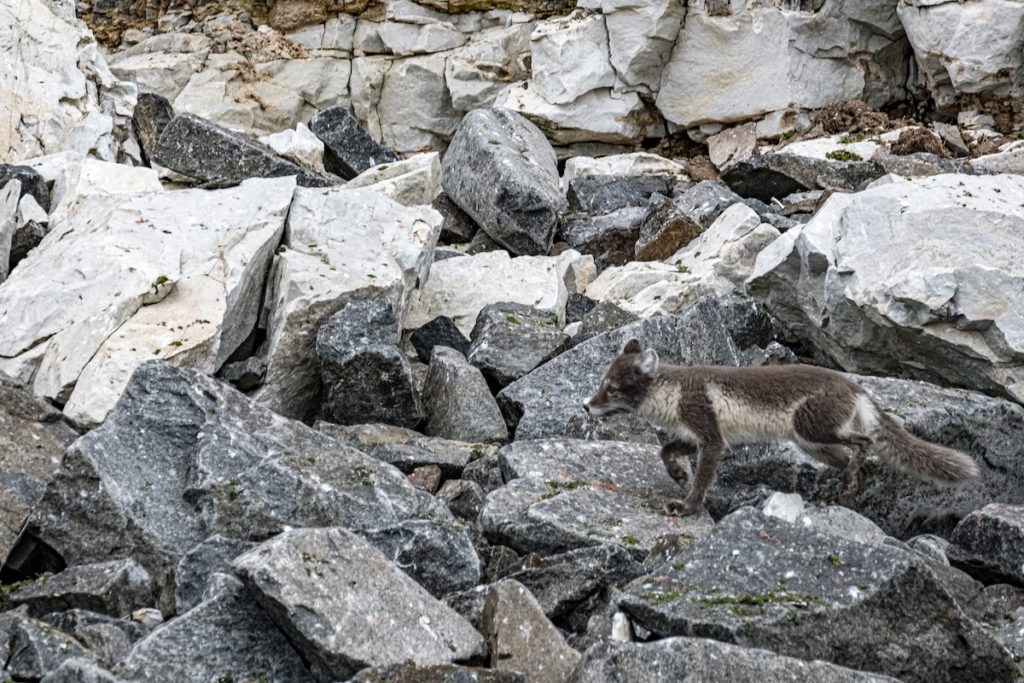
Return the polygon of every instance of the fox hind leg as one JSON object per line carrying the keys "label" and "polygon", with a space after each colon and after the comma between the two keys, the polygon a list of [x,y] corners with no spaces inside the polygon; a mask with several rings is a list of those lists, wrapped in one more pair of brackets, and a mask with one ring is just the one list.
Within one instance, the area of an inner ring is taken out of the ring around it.
{"label": "fox hind leg", "polygon": [[[794,429],[799,442],[825,446],[848,446],[853,452],[843,468],[844,484],[838,502],[848,506],[853,502],[859,490],[862,478],[861,468],[875,440],[867,434],[866,423],[872,415],[864,415],[865,408],[860,395],[851,392],[840,394],[824,394],[808,398],[794,413]],[[809,453],[813,458],[818,456],[814,453]]]}

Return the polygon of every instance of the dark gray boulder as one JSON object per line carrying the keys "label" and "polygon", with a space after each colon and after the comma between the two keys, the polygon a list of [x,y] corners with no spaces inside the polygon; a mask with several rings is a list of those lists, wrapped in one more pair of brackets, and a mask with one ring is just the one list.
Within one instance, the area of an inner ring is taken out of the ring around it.
{"label": "dark gray boulder", "polygon": [[50,613],[73,609],[82,609],[114,616],[124,616],[139,608],[152,606],[154,602],[153,586],[148,572],[134,560],[124,559],[70,567],[59,573],[39,580],[22,584],[7,594],[6,598],[12,605],[25,605],[31,615],[39,617]]}
{"label": "dark gray boulder", "polygon": [[639,225],[639,237],[634,247],[635,259],[642,261],[662,261],[670,257],[701,234],[707,229],[698,223],[682,208],[667,197],[656,196],[651,200],[649,209]]}
{"label": "dark gray boulder", "polygon": [[571,340],[571,345],[575,346],[598,335],[611,331],[637,321],[638,317],[634,314],[624,310],[610,301],[601,301],[582,316],[581,325]]}
{"label": "dark gray boulder", "polygon": [[466,338],[452,320],[446,316],[438,316],[414,331],[410,336],[410,342],[415,350],[418,358],[425,363],[429,363],[434,347],[439,346],[446,346],[455,350],[464,355],[468,353],[470,341]]}
{"label": "dark gray boulder", "polygon": [[423,388],[422,401],[426,414],[426,434],[465,442],[504,442],[508,437],[506,426],[499,409],[480,370],[469,364],[460,353],[447,347],[435,347]]}
{"label": "dark gray boulder", "polygon": [[656,446],[614,441],[587,441],[568,439],[514,441],[499,452],[499,461],[506,485],[488,494],[479,520],[489,542],[506,545],[520,552],[547,556],[589,546],[615,544],[626,550],[637,560],[642,560],[663,535],[686,534],[691,543],[709,532],[713,524],[707,513],[677,518],[662,513],[667,501],[680,499],[685,493],[667,473]]}
{"label": "dark gray boulder", "polygon": [[722,180],[735,192],[743,197],[752,197],[769,204],[773,198],[781,198],[796,192],[817,189],[828,189],[855,192],[886,173],[881,164],[873,161],[858,161],[827,160],[785,153],[769,153],[764,155],[751,157],[735,164],[722,174]]}
{"label": "dark gray boulder", "polygon": [[629,643],[607,642],[598,644],[586,651],[570,680],[574,683],[668,683],[672,681],[728,681],[732,683],[868,683],[896,682],[895,678],[849,669],[820,661],[808,661],[780,655],[764,649],[741,647],[711,639],[675,637],[648,643]]}
{"label": "dark gray boulder", "polygon": [[444,217],[439,238],[439,244],[450,245],[468,243],[480,229],[472,218],[454,203],[445,193],[441,192],[430,205]]}
{"label": "dark gray boulder", "polygon": [[747,647],[755,647],[806,660],[822,659],[843,666],[898,677],[905,681],[1014,680],[1017,672],[1011,657],[988,631],[969,618],[928,563],[909,552],[859,544],[766,516],[747,507],[723,519],[708,536],[677,556],[674,563],[632,583],[619,605],[636,623],[660,636],[682,635],[711,638]]}
{"label": "dark gray boulder", "polygon": [[351,301],[333,315],[319,328],[316,339],[316,350],[320,363],[323,394],[320,413],[329,421],[341,424],[358,424],[370,422],[380,422],[408,427],[415,427],[422,418],[415,391],[411,366],[399,347],[400,333],[391,303],[384,299]]}
{"label": "dark gray boulder", "polygon": [[577,292],[571,292],[566,305],[566,323],[581,322],[586,314],[595,308],[598,302],[584,295]]}
{"label": "dark gray boulder", "polygon": [[697,224],[706,229],[728,208],[734,204],[742,202],[742,198],[726,186],[720,183],[704,180],[688,188],[677,196],[673,202],[681,211]]}
{"label": "dark gray boulder", "polygon": [[560,214],[566,207],[566,200],[560,189],[556,155],[543,133],[521,115],[501,108],[471,110],[462,120],[445,154],[442,167],[442,185],[449,198],[472,218],[490,237],[515,254],[545,254],[550,250]]}
{"label": "dark gray boulder", "polygon": [[216,375],[229,382],[241,391],[246,392],[261,386],[265,377],[267,368],[265,360],[256,356],[252,356],[247,359],[226,364]]}
{"label": "dark gray boulder", "polygon": [[113,669],[127,658],[133,644],[145,636],[151,630],[134,620],[126,618],[120,618],[78,609],[47,614],[43,620],[67,634],[86,647],[97,662],[109,668]]}
{"label": "dark gray boulder", "polygon": [[72,658],[65,661],[56,669],[48,673],[40,679],[40,683],[119,683],[123,680],[116,677],[108,671],[85,658]]}
{"label": "dark gray boulder", "polygon": [[361,671],[351,679],[352,683],[380,683],[384,680],[388,683],[527,683],[522,673],[512,671],[498,671],[490,669],[452,665],[417,666],[413,664],[401,664],[384,667],[370,667]]}
{"label": "dark gray boulder", "polygon": [[24,259],[32,249],[36,248],[48,232],[48,228],[30,219],[23,225],[17,228],[12,235],[8,264],[8,273]]}
{"label": "dark gray boulder", "polygon": [[628,207],[644,207],[653,194],[658,194],[668,197],[673,197],[679,177],[663,174],[648,174],[644,175],[589,175],[575,176],[568,182],[567,199],[571,210],[588,214],[604,214]]}
{"label": "dark gray boulder", "polygon": [[948,551],[949,560],[956,565],[962,567],[972,574],[988,581],[1004,581],[1024,587],[1024,507],[992,503],[966,516],[954,529]]}
{"label": "dark gray boulder", "polygon": [[437,492],[436,497],[443,502],[456,517],[469,521],[475,520],[479,514],[484,502],[485,494],[481,486],[474,481],[459,479],[452,479],[445,482]]}
{"label": "dark gray boulder", "polygon": [[263,177],[296,176],[298,184],[305,187],[324,187],[341,183],[337,178],[303,168],[279,156],[269,147],[252,138],[191,114],[184,113],[177,115],[163,126],[150,159],[163,166],[204,182],[215,183],[218,187],[237,184],[248,178]]}
{"label": "dark gray boulder", "polygon": [[127,679],[151,681],[155,683],[179,683],[183,681],[267,680],[284,683],[313,683],[316,679],[311,675],[302,659],[282,633],[270,620],[251,594],[235,581],[190,611],[160,626],[133,646],[129,656],[117,673]]}
{"label": "dark gray boulder", "polygon": [[482,576],[482,566],[475,548],[468,535],[462,530],[424,520],[408,520],[381,530],[372,530],[362,533],[365,539],[435,597],[442,597],[449,593],[465,590],[479,583]]}
{"label": "dark gray boulder", "polygon": [[286,527],[341,525],[357,530],[382,529],[408,518],[429,517],[444,525],[452,520],[443,506],[428,494],[414,489],[396,468],[339,443],[306,425],[280,417],[212,377],[152,360],[136,369],[121,398],[103,425],[74,442],[32,514],[28,536],[42,540],[70,565],[132,557],[149,571],[159,589],[160,606],[167,612],[174,611],[174,568],[185,554],[214,533],[238,540],[261,540],[281,532]]}
{"label": "dark gray boulder", "polygon": [[350,179],[379,164],[397,161],[398,157],[394,152],[375,141],[359,124],[353,115],[345,107],[337,106],[319,112],[309,121],[309,128],[324,144],[324,166],[327,171],[346,179]]}
{"label": "dark gray boulder", "polygon": [[0,188],[5,187],[10,180],[18,180],[20,184],[20,190],[19,199],[27,194],[32,196],[40,207],[49,214],[51,204],[49,187],[41,175],[33,168],[28,166],[12,164],[0,164]]}
{"label": "dark gray boulder", "polygon": [[0,673],[15,681],[37,681],[49,672],[55,670],[65,661],[72,658],[89,656],[88,651],[76,640],[53,626],[28,616],[22,610],[0,613],[0,654],[4,663]]}
{"label": "dark gray boulder", "polygon": [[163,130],[175,115],[172,105],[168,99],[158,94],[145,92],[139,94],[132,118],[132,125],[140,146],[144,161],[150,163],[156,150],[158,141]]}
{"label": "dark gray boulder", "polygon": [[265,610],[304,655],[318,681],[345,680],[367,666],[400,664],[410,659],[417,665],[443,664],[480,655],[484,650],[483,638],[468,622],[429,594],[363,539],[343,529],[327,528],[286,531],[235,560],[234,566]]}
{"label": "dark gray boulder", "polygon": [[591,215],[582,213],[566,215],[561,222],[558,233],[558,238],[581,253],[593,255],[596,268],[601,271],[610,266],[620,266],[635,260],[635,247],[641,232],[641,227],[648,214],[648,206],[630,206],[599,215]]}
{"label": "dark gray boulder", "polygon": [[656,442],[654,430],[640,418],[631,416],[597,419],[587,416],[581,404],[596,388],[608,365],[629,337],[638,337],[647,346],[655,348],[665,363],[746,365],[763,363],[765,359],[764,348],[774,340],[776,333],[771,321],[757,304],[742,298],[717,299],[706,296],[676,315],[645,319],[597,336],[573,347],[503,389],[497,396],[498,403],[517,439],[552,437],[599,438]]}
{"label": "dark gray boulder", "polygon": [[23,570],[21,563],[29,558],[19,556],[9,557],[27,518],[59,464],[64,451],[79,435],[63,418],[60,412],[41,400],[10,382],[0,379],[0,502],[0,559],[16,572]]}
{"label": "dark gray boulder", "polygon": [[527,305],[507,302],[486,305],[478,314],[471,336],[472,342],[467,353],[467,360],[498,386],[506,386],[555,356],[568,347],[569,337],[558,327],[558,318],[553,314]]}
{"label": "dark gray boulder", "polygon": [[175,605],[177,614],[183,614],[203,601],[203,596],[207,593],[211,577],[216,573],[230,573],[232,561],[238,556],[254,547],[255,543],[214,534],[185,553],[181,558],[174,570],[175,592]]}

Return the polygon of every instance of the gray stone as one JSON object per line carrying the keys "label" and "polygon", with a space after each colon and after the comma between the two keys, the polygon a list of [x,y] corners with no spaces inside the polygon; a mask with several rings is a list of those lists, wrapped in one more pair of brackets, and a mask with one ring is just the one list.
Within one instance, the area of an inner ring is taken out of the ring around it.
{"label": "gray stone", "polygon": [[500,670],[510,670],[522,672],[527,680],[560,683],[567,680],[581,656],[569,646],[556,628],[546,617],[536,600],[524,586],[512,580],[504,580],[492,586],[486,600],[483,616],[483,630],[489,641],[491,652],[491,667]]}
{"label": "gray stone", "polygon": [[218,373],[219,377],[229,382],[241,391],[245,392],[259,387],[263,382],[267,368],[266,361],[256,356],[252,356],[241,361],[232,362],[225,365]]}
{"label": "gray stone", "polygon": [[325,145],[324,163],[326,170],[346,179],[350,179],[379,164],[397,161],[395,153],[378,143],[360,126],[358,122],[346,108],[338,106],[318,112],[309,123],[309,128]]}
{"label": "gray stone", "polygon": [[423,389],[422,400],[427,415],[426,434],[467,442],[502,442],[508,439],[507,428],[495,401],[480,370],[470,365],[460,353],[446,347],[435,347]]}
{"label": "gray stone", "polygon": [[629,262],[635,260],[635,246],[640,236],[641,227],[648,214],[648,207],[634,206],[615,210],[605,214],[593,216],[584,213],[565,215],[559,227],[558,238],[581,253],[593,255],[596,266],[599,272],[610,266],[624,265]]}
{"label": "gray stone", "polygon": [[808,661],[780,655],[763,649],[739,646],[704,638],[673,637],[650,643],[625,643],[607,642],[598,644],[586,651],[571,680],[575,683],[667,683],[671,681],[728,681],[732,683],[816,683],[822,681],[841,683],[872,683],[893,682],[898,679],[849,669],[820,661]]}
{"label": "gray stone", "polygon": [[747,647],[757,647],[805,660],[822,659],[843,666],[899,677],[906,681],[1013,680],[1016,670],[1011,657],[987,631],[967,617],[930,565],[912,553],[855,543],[772,518],[747,507],[722,520],[711,534],[676,558],[676,563],[634,582],[619,605],[635,622],[661,636],[684,635],[706,637]]}
{"label": "gray stone", "polygon": [[85,658],[72,658],[65,661],[56,669],[48,673],[40,679],[40,683],[120,683],[121,679],[115,677],[114,675]]}
{"label": "gray stone", "polygon": [[45,402],[7,381],[0,379],[0,502],[0,560],[17,564],[21,558],[9,557],[28,516],[60,462],[64,449],[78,437],[78,433],[64,421],[60,413]]}
{"label": "gray stone", "polygon": [[486,454],[496,452],[497,448],[480,443],[470,443],[435,437],[427,437],[415,431],[391,426],[374,424],[343,426],[318,421],[316,428],[342,443],[389,463],[408,474],[419,467],[433,465],[439,467],[445,478],[457,478],[470,463]]}
{"label": "gray stone", "polygon": [[634,558],[631,553],[620,544],[607,544],[590,547],[585,547],[546,557],[528,556],[519,570],[506,574],[504,578],[514,579],[528,589],[549,618],[555,619],[568,613],[596,594],[610,587],[617,587],[646,573],[644,566]]}
{"label": "gray stone", "polygon": [[709,228],[724,211],[734,204],[743,201],[741,197],[723,184],[708,180],[704,180],[680,193],[674,200],[674,204],[686,215],[697,224],[705,229]]}
{"label": "gray stone", "polygon": [[437,317],[414,331],[410,336],[410,341],[419,359],[425,363],[429,363],[435,346],[445,346],[453,349],[464,355],[468,353],[470,343],[450,318],[442,315]]}
{"label": "gray stone", "polygon": [[297,176],[298,185],[305,187],[325,187],[341,182],[335,178],[306,169],[282,158],[269,147],[252,138],[230,130],[197,116],[185,113],[176,116],[163,127],[152,155],[152,160],[161,165],[204,182],[214,183],[220,186],[230,186],[254,177]]}
{"label": "gray stone", "polygon": [[381,530],[371,530],[364,533],[364,538],[435,597],[442,597],[447,594],[467,589],[479,583],[482,576],[482,565],[473,544],[467,534],[461,529],[422,520],[408,520]]}
{"label": "gray stone", "polygon": [[371,667],[363,670],[351,679],[352,683],[380,683],[384,680],[388,683],[526,683],[526,680],[521,673],[513,671],[497,671],[483,668],[449,665],[417,666],[413,664],[401,664],[384,667]]}
{"label": "gray stone", "polygon": [[695,239],[704,231],[705,227],[698,224],[685,212],[671,200],[666,197],[657,197],[652,199],[650,208],[639,226],[639,237],[634,248],[636,260],[647,261],[664,261]]}
{"label": "gray stone", "polygon": [[504,485],[496,450],[495,452],[486,454],[475,460],[465,467],[463,473],[464,479],[477,483],[486,494]]}
{"label": "gray stone", "polygon": [[459,244],[469,242],[479,230],[477,225],[472,218],[454,203],[443,191],[432,203],[432,207],[442,214],[444,221],[442,225],[439,241],[442,244]]}
{"label": "gray stone", "polygon": [[632,323],[638,320],[638,316],[624,310],[613,303],[606,301],[601,301],[582,317],[580,328],[573,337],[571,341],[573,347],[589,339]]}
{"label": "gray stone", "polygon": [[12,236],[8,264],[8,273],[15,268],[42,240],[48,232],[47,228],[35,221],[30,220],[15,230]]}
{"label": "gray stone", "polygon": [[916,177],[934,175],[946,173],[973,174],[977,171],[971,165],[964,161],[943,158],[933,153],[923,152],[916,152],[911,154],[901,155],[879,153],[874,156],[872,160],[880,164],[885,173],[899,175],[905,177]]}
{"label": "gray stone", "polygon": [[748,300],[703,298],[676,315],[642,320],[595,337],[573,347],[502,390],[496,397],[509,424],[515,426],[516,439],[548,437],[606,438],[654,442],[654,430],[635,416],[594,419],[586,415],[581,404],[596,388],[608,365],[629,337],[638,337],[647,345],[656,349],[664,362],[687,365],[706,364],[746,365],[764,361],[764,349],[776,335],[772,324],[759,306]]}
{"label": "gray stone", "polygon": [[285,419],[251,402],[235,390],[207,376],[153,360],[139,367],[106,423],[78,440],[70,449],[31,517],[28,532],[54,549],[69,565],[133,557],[149,571],[160,590],[159,605],[169,613],[174,607],[173,568],[184,555],[215,532],[236,539],[262,540],[288,527],[340,525],[359,530],[382,529],[408,518],[430,515],[444,520],[447,511],[429,495],[410,486],[401,472],[300,423]]}
{"label": "gray stone", "polygon": [[19,611],[12,611],[0,615],[0,653],[4,654],[5,666],[0,672],[14,680],[38,681],[47,673],[56,669],[67,659],[88,656],[87,652],[78,641],[45,622],[32,618]]}
{"label": "gray stone", "polygon": [[645,206],[652,195],[657,194],[669,197],[673,197],[678,180],[676,176],[660,174],[642,175],[582,175],[573,177],[568,183],[567,196],[569,206],[572,210],[589,214],[603,214],[629,207]]}
{"label": "gray stone", "polygon": [[140,93],[132,118],[132,126],[138,140],[144,160],[150,163],[156,150],[158,141],[163,130],[175,115],[173,108],[169,100],[161,95],[153,93]]}
{"label": "gray stone", "polygon": [[436,495],[438,499],[445,503],[449,510],[457,517],[467,521],[475,521],[483,506],[485,494],[481,486],[474,481],[459,479],[452,479],[444,482]]}
{"label": "gray stone", "polygon": [[722,174],[722,180],[735,192],[743,197],[752,197],[768,203],[774,198],[780,198],[793,193],[813,189],[827,189],[854,192],[861,190],[869,183],[886,173],[881,164],[871,161],[855,161],[826,160],[793,154],[769,153],[739,162]]}
{"label": "gray stone", "polygon": [[113,669],[126,659],[133,644],[145,636],[150,630],[136,621],[125,618],[119,618],[82,610],[74,609],[64,612],[52,613],[43,618],[46,622],[58,628],[85,646],[100,664]]}
{"label": "gray stone", "polygon": [[415,467],[412,472],[407,475],[407,480],[415,487],[431,494],[435,494],[440,486],[442,479],[442,473],[440,467],[431,464]]}
{"label": "gray stone", "polygon": [[481,635],[466,621],[431,596],[368,543],[352,533],[338,528],[293,530],[285,532],[237,559],[233,565],[255,592],[258,601],[307,658],[316,677],[322,681],[346,679],[367,666],[399,664],[409,659],[420,665],[441,664],[482,654],[484,645]]}
{"label": "gray stone", "polygon": [[550,249],[560,214],[567,204],[560,189],[556,158],[553,149],[539,129],[520,115],[504,109],[476,109],[466,115],[456,132],[444,157],[442,182],[445,193],[494,239],[515,254],[546,254]]}
{"label": "gray stone", "polygon": [[554,357],[568,346],[569,337],[558,326],[558,316],[523,304],[505,302],[485,306],[478,315],[471,336],[472,340],[467,357],[468,361],[483,372],[485,376],[500,386],[506,386]]}
{"label": "gray stone", "polygon": [[320,362],[323,393],[321,412],[328,421],[343,424],[382,422],[412,428],[419,423],[421,416],[415,392],[410,364],[398,346],[400,334],[392,303],[386,299],[369,299],[348,302],[322,325],[317,334],[316,349]]}
{"label": "gray stone", "polygon": [[28,165],[0,164],[0,187],[5,187],[10,180],[18,180],[20,184],[19,198],[30,194],[45,212],[49,213],[51,205],[50,192],[45,180],[38,171]]}
{"label": "gray stone", "polygon": [[576,293],[571,293],[566,305],[566,323],[581,322],[586,314],[593,310],[598,302],[582,294]]}
{"label": "gray stone", "polygon": [[949,566],[950,564],[947,554],[949,543],[947,539],[931,534],[922,534],[909,539],[906,542],[907,547],[929,560],[938,564]]}
{"label": "gray stone", "polygon": [[954,529],[948,551],[949,561],[986,581],[1004,581],[1024,587],[1024,506],[1015,506],[992,503],[966,516]]}
{"label": "gray stone", "polygon": [[6,595],[12,605],[26,605],[30,615],[40,617],[50,613],[73,609],[81,609],[116,616],[124,616],[139,608],[152,606],[154,602],[153,586],[148,572],[134,560],[126,559],[70,567],[55,575],[20,586]]}
{"label": "gray stone", "polygon": [[253,597],[236,582],[182,615],[160,626],[134,646],[128,658],[117,673],[128,680],[144,680],[156,683],[178,683],[182,681],[253,680],[263,679],[284,683],[312,683],[316,680],[308,671],[302,659],[285,637],[270,620]]}
{"label": "gray stone", "polygon": [[479,520],[489,541],[505,545],[524,553],[535,552],[544,556],[602,544],[618,544],[636,558],[641,561],[663,535],[686,534],[692,542],[709,532],[713,524],[706,513],[680,518],[664,515],[663,508],[668,501],[680,499],[684,493],[666,471],[656,446],[612,441],[586,441],[567,439],[515,441],[499,451],[499,460],[506,485],[488,494]]}
{"label": "gray stone", "polygon": [[215,533],[191,549],[183,555],[174,570],[175,592],[175,606],[177,614],[183,614],[202,602],[204,594],[208,591],[211,576],[218,572],[230,572],[231,562],[238,556],[254,547],[255,543],[225,537]]}

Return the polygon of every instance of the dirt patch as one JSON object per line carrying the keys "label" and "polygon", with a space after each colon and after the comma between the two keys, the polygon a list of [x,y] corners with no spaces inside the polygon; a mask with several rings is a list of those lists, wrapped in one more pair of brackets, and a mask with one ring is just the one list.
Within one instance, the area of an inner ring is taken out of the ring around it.
{"label": "dirt patch", "polygon": [[911,128],[901,132],[899,138],[891,145],[890,150],[892,154],[901,156],[921,152],[926,152],[942,157],[948,156],[941,141],[936,135],[924,128]]}
{"label": "dirt patch", "polygon": [[873,110],[861,100],[849,99],[833,103],[818,111],[814,121],[815,125],[820,125],[824,133],[831,135],[842,133],[873,135],[889,130],[893,127],[889,117],[885,113]]}

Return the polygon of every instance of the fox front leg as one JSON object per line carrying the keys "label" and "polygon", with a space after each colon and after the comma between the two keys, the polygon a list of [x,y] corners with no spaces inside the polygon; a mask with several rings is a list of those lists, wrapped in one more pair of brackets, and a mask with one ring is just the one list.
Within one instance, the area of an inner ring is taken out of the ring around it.
{"label": "fox front leg", "polygon": [[701,444],[699,460],[693,486],[684,501],[670,501],[665,507],[666,513],[679,516],[687,516],[696,513],[702,506],[708,490],[713,483],[718,463],[724,450],[724,444],[718,441]]}
{"label": "fox front leg", "polygon": [[661,457],[668,473],[680,486],[684,491],[689,492],[692,482],[692,470],[689,457],[697,452],[696,444],[679,440],[674,440],[665,444],[661,450]]}

